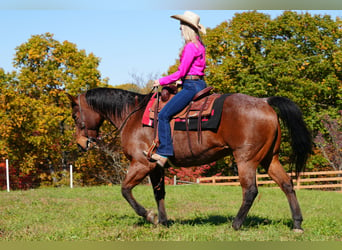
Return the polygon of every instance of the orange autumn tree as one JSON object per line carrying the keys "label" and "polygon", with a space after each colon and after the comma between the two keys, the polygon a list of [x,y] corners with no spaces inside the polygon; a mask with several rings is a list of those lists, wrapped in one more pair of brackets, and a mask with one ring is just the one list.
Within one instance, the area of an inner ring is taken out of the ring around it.
{"label": "orange autumn tree", "polygon": [[100,60],[91,53],[87,54],[84,50],[79,50],[76,45],[67,41],[61,42],[54,39],[52,34],[48,33],[41,35],[34,35],[26,42],[17,47],[14,59],[14,65],[17,69],[17,72],[7,73],[0,69],[0,84],[1,88],[0,117],[1,121],[0,128],[1,137],[0,142],[0,153],[2,160],[9,157],[12,167],[16,169],[17,176],[11,176],[15,182],[28,177],[31,187],[43,183],[50,184],[59,180],[62,170],[66,169],[68,162],[77,160],[78,155],[76,146],[74,142],[74,123],[71,116],[70,104],[65,92],[75,95],[95,87],[107,86],[107,80],[102,80],[98,67]]}

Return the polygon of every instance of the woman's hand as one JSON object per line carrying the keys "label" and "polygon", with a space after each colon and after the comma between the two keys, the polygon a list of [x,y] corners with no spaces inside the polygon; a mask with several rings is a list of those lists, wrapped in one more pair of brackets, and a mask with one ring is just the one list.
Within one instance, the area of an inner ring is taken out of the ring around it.
{"label": "woman's hand", "polygon": [[183,83],[181,80],[177,80],[175,83],[177,87],[180,85],[184,84]]}
{"label": "woman's hand", "polygon": [[154,80],[154,82],[153,86],[156,87],[160,86],[160,84],[159,80]]}

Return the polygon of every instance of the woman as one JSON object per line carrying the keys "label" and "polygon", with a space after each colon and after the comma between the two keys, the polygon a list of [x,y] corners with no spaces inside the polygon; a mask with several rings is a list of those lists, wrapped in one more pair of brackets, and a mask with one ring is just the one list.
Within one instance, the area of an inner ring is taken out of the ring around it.
{"label": "woman", "polygon": [[177,72],[154,81],[154,86],[165,85],[174,83],[180,79],[182,80],[182,90],[177,93],[165,106],[160,112],[158,116],[158,132],[160,145],[158,147],[156,153],[151,155],[151,161],[156,161],[160,166],[164,166],[169,156],[173,156],[173,145],[171,136],[170,121],[173,116],[185,108],[196,94],[198,92],[206,87],[206,84],[203,78],[206,65],[205,52],[205,48],[201,40],[199,32],[205,33],[206,31],[203,25],[199,24],[200,18],[197,14],[186,10],[183,15],[175,15],[170,17],[180,20],[180,27],[185,44],[180,56],[180,64]]}

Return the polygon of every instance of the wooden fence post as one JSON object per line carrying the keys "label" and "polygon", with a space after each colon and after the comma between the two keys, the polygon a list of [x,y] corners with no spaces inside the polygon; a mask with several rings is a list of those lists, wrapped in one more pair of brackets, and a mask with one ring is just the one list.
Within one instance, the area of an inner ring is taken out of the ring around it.
{"label": "wooden fence post", "polygon": [[259,184],[258,186],[259,179],[259,175],[257,171],[256,176],[256,185],[258,188]]}
{"label": "wooden fence post", "polygon": [[297,184],[296,187],[297,185],[297,190],[300,190],[300,174],[298,174],[297,179]]}

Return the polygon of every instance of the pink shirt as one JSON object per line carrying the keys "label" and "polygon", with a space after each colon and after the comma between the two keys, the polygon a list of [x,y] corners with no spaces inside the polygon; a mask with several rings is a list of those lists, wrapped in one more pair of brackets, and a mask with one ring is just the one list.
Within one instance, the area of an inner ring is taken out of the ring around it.
{"label": "pink shirt", "polygon": [[204,71],[206,67],[205,52],[205,48],[199,41],[196,45],[192,42],[190,42],[185,45],[182,54],[180,58],[180,64],[177,71],[174,73],[159,79],[160,85],[166,85],[174,82],[178,80],[187,75],[200,75],[200,76],[204,75]]}

